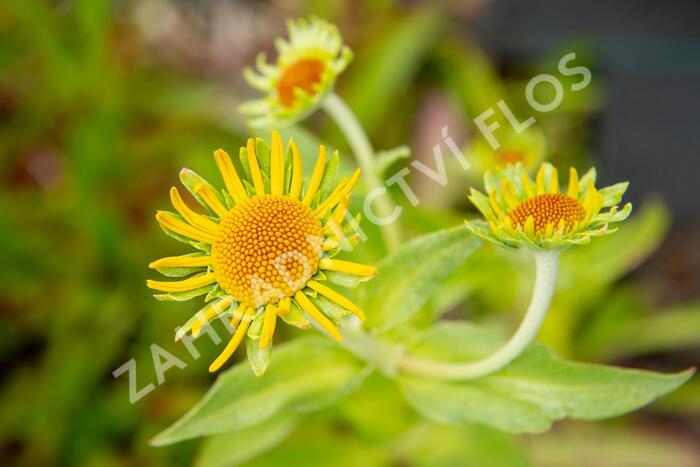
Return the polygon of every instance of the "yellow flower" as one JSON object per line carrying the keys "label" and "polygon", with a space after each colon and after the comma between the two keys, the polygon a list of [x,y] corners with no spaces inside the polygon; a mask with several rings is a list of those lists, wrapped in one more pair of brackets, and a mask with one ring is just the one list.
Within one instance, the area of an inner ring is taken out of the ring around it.
{"label": "yellow flower", "polygon": [[519,133],[510,127],[504,127],[502,134],[499,134],[497,140],[500,146],[495,150],[491,145],[482,135],[475,136],[468,146],[467,151],[468,160],[472,163],[473,168],[481,175],[490,170],[504,168],[510,165],[521,163],[528,173],[533,173],[545,158],[546,148],[546,142],[543,132],[533,127]]}
{"label": "yellow flower", "polygon": [[[352,230],[359,217],[352,218],[347,212],[352,190],[359,178],[360,171],[332,186],[338,163],[337,151],[328,159],[324,145],[321,149],[310,180],[305,186],[302,179],[301,155],[294,141],[290,140],[286,152],[279,134],[276,130],[272,135],[271,148],[265,141],[249,139],[246,148],[241,148],[239,160],[242,171],[237,170],[228,154],[219,148],[213,155],[224,180],[225,190],[218,191],[192,171],[184,168],[180,175],[183,184],[206,210],[207,214],[196,213],[183,200],[177,188],[173,187],[169,193],[176,212],[159,211],[155,217],[166,233],[198,249],[197,253],[160,259],[148,265],[169,277],[188,277],[178,281],[147,281],[148,287],[166,293],[154,295],[160,300],[185,300],[206,294],[206,305],[178,331],[177,339],[191,331],[195,338],[209,321],[222,315],[229,315],[236,330],[223,352],[209,367],[214,372],[227,361],[246,335],[258,344],[249,348],[249,352],[269,351],[278,316],[290,324],[303,328],[310,327],[304,313],[339,341],[338,319],[349,313],[365,318],[359,308],[324,282],[353,286],[375,275],[374,267],[332,259],[344,245],[356,243],[360,237]],[[253,367],[259,375],[265,368]]]}
{"label": "yellow flower", "polygon": [[[486,221],[467,221],[467,227],[476,235],[484,239],[507,247],[518,248],[524,247],[536,250],[560,250],[572,245],[588,243],[592,237],[613,233],[616,229],[609,228],[609,224],[622,221],[628,217],[632,208],[629,202],[620,210],[618,205],[628,186],[626,181],[599,190],[595,188],[596,171],[592,168],[580,180],[576,170],[571,167],[568,186],[561,192],[557,169],[547,162],[540,167],[534,182],[529,176],[521,164],[513,165],[485,174],[486,195],[472,188],[469,198],[485,217]],[[604,208],[611,208],[607,211],[600,211]]]}
{"label": "yellow flower", "polygon": [[288,126],[304,118],[317,109],[323,99],[332,89],[339,74],[343,72],[352,59],[352,51],[343,42],[337,27],[316,17],[287,22],[289,40],[278,38],[275,43],[278,55],[275,65],[267,63],[265,53],[259,53],[256,61],[259,74],[247,67],[244,71],[244,76],[251,86],[265,93],[264,97],[246,102],[240,107],[240,111],[249,118],[248,122],[253,127]]}

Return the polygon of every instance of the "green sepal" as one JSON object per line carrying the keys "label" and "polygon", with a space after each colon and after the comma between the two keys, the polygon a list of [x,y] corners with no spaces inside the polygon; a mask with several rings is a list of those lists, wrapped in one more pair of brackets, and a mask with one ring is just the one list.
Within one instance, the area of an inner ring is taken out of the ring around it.
{"label": "green sepal", "polygon": [[253,372],[257,377],[261,377],[265,373],[270,363],[272,347],[272,338],[265,349],[260,348],[260,342],[259,338],[252,338],[249,336],[246,340],[247,357]]}
{"label": "green sepal", "polygon": [[371,279],[371,277],[362,276],[358,276],[346,273],[326,270],[324,273],[326,276],[326,280],[332,284],[341,286],[347,288],[355,288],[362,283],[367,281]]}
{"label": "green sepal", "polygon": [[180,172],[179,177],[181,182],[198,202],[200,204],[212,215],[218,217],[214,211],[210,208],[200,195],[195,192],[195,187],[200,183],[210,188],[212,192],[216,194],[219,200],[223,202],[219,195],[217,190],[208,182],[202,177],[190,169],[184,167]]}
{"label": "green sepal", "polygon": [[316,294],[316,296],[310,299],[313,304],[316,305],[319,310],[333,322],[336,326],[340,324],[340,319],[351,313],[350,311],[320,295],[321,294]]}
{"label": "green sepal", "polygon": [[307,320],[303,312],[295,300],[291,300],[290,310],[286,313],[278,316],[287,324],[293,326],[300,329],[309,329],[311,326],[310,322]]}
{"label": "green sepal", "polygon": [[153,296],[156,300],[163,301],[187,301],[193,298],[209,293],[215,286],[215,284],[210,285],[188,291],[178,292],[174,292],[154,294]]}

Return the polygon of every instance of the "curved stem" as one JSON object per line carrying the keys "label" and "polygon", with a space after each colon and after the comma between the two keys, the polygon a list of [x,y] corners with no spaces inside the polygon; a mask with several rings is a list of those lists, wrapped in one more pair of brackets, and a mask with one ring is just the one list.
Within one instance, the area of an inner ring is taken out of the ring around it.
{"label": "curved stem", "polygon": [[[335,122],[343,133],[356,158],[358,165],[362,168],[365,180],[371,191],[380,188],[386,188],[378,176],[374,167],[374,150],[365,132],[356,117],[343,100],[337,94],[331,93],[324,100],[322,106],[326,112]],[[400,245],[401,237],[398,222],[391,222],[381,228],[388,251],[393,251]],[[390,217],[394,211],[395,206],[388,194],[375,198],[378,213],[380,217]]]}
{"label": "curved stem", "polygon": [[501,369],[519,356],[536,335],[549,309],[555,286],[558,261],[558,252],[539,252],[534,254],[536,269],[536,274],[532,298],[526,315],[517,331],[508,342],[497,351],[489,356],[473,362],[440,362],[425,358],[405,356],[399,364],[400,369],[408,373],[440,379],[449,380],[466,380],[480,378]]}

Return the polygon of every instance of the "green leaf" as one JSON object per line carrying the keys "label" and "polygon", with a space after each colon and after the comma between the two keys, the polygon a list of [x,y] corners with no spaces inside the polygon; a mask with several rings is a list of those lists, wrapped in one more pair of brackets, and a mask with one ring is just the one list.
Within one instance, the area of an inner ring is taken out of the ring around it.
{"label": "green leaf", "polygon": [[366,327],[375,328],[381,332],[389,330],[411,318],[451,274],[481,245],[481,241],[471,235],[464,226],[439,231],[414,239],[378,265],[379,274],[363,288],[361,307],[367,316]]}
{"label": "green leaf", "polygon": [[[700,302],[648,313],[650,314],[641,316],[621,316],[616,322],[612,321],[615,316],[605,317],[594,316],[592,326],[587,327],[581,338],[580,345],[587,351],[586,355],[599,359],[607,360],[653,353],[673,351],[693,346],[700,344]],[[607,313],[614,313],[618,310],[612,309]],[[617,313],[623,313],[627,311],[623,309]]]}
{"label": "green leaf", "polygon": [[[555,356],[540,344],[533,344],[507,368],[478,380],[453,382],[424,379],[414,376],[405,376],[399,379],[404,395],[419,413],[434,421],[459,424],[478,423],[515,433],[528,432],[533,433],[547,431],[553,422],[565,418],[595,420],[618,416],[643,406],[680,386],[692,375],[693,370],[672,374],[665,374],[565,361]],[[488,332],[465,323],[444,322],[433,328],[429,336],[414,349],[412,353],[446,361],[468,361],[490,354],[502,344],[502,340]]]}
{"label": "green leaf", "polygon": [[251,371],[247,363],[240,363],[220,375],[216,382],[198,404],[179,420],[152,440],[152,445],[161,446],[192,438],[220,433],[252,426],[267,420],[284,411],[315,411],[333,404],[357,387],[367,374],[361,363],[334,343],[319,337],[308,337],[277,347],[273,360],[264,377],[258,379]]}
{"label": "green leaf", "polygon": [[406,464],[419,467],[440,466],[517,467],[526,467],[530,465],[523,448],[513,436],[487,427],[472,425],[458,428],[424,421],[417,424],[407,431],[400,441],[399,447],[400,457],[407,460]]}
{"label": "green leaf", "polygon": [[227,467],[241,464],[252,459],[265,452],[269,451],[285,439],[294,431],[298,424],[297,417],[286,414],[282,414],[258,424],[241,430],[233,431],[210,437],[204,443],[198,455],[195,463],[195,467]]}

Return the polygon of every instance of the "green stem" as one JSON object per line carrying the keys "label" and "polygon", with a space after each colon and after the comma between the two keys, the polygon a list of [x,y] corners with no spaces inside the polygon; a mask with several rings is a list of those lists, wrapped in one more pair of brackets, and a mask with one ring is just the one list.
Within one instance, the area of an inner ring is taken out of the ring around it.
{"label": "green stem", "polygon": [[[343,133],[356,158],[358,165],[363,169],[363,177],[370,190],[381,189],[386,189],[374,167],[374,150],[365,132],[356,117],[344,101],[337,94],[331,93],[324,99],[322,106],[326,112],[335,122]],[[396,221],[382,226],[381,231],[388,250],[393,251],[400,245],[401,239],[399,225]],[[377,197],[375,202],[379,216],[385,218],[390,217],[396,207],[388,194]]]}
{"label": "green stem", "polygon": [[473,362],[441,362],[419,357],[413,357],[406,355],[399,364],[400,369],[407,373],[439,379],[450,380],[466,380],[479,378],[499,370],[519,356],[536,335],[549,309],[555,286],[558,261],[558,252],[540,252],[534,254],[536,269],[536,275],[532,298],[526,315],[517,331],[509,341],[497,351],[489,356]]}

